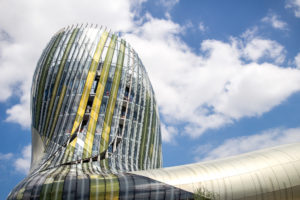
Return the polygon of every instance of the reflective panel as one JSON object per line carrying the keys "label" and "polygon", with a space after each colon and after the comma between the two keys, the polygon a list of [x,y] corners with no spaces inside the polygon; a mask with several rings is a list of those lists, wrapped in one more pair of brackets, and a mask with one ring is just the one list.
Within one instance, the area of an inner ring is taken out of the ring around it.
{"label": "reflective panel", "polygon": [[300,144],[298,143],[264,150],[219,160],[180,166],[167,168],[162,168],[161,132],[159,115],[155,95],[144,66],[134,49],[127,42],[105,28],[92,25],[77,25],[62,29],[54,35],[43,51],[34,73],[31,94],[32,134],[32,161],[29,175],[15,187],[9,195],[7,199],[159,199],[273,199],[300,199]]}

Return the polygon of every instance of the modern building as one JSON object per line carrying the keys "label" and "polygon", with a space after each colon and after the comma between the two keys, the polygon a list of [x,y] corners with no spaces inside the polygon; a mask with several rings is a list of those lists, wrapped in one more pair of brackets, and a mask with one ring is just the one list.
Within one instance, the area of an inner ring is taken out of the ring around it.
{"label": "modern building", "polygon": [[13,189],[7,199],[195,199],[203,197],[211,199],[300,199],[300,147],[299,143],[269,149],[220,160],[168,168],[162,168],[161,133],[159,115],[154,92],[144,67],[137,54],[127,42],[105,28],[91,25],[78,25],[62,29],[54,35],[44,50],[37,65],[33,80],[31,95],[32,127],[32,161],[29,175]]}

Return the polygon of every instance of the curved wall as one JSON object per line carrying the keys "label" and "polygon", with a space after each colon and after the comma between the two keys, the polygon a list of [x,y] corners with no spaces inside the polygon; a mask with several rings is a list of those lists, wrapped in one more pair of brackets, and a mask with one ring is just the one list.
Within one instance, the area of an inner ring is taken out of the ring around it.
{"label": "curved wall", "polygon": [[33,78],[31,107],[32,111],[32,157],[31,170],[28,176],[15,187],[9,195],[8,199],[195,199],[241,199],[245,200],[290,199],[300,199],[300,143],[292,144],[219,160],[160,169],[162,161],[160,123],[155,96],[150,82],[144,67],[137,54],[129,44],[115,34],[102,27],[83,25],[64,28],[54,35],[44,50],[39,61]]}
{"label": "curved wall", "polygon": [[228,158],[217,160],[186,165],[167,168],[133,172],[133,174],[144,176],[193,193],[199,189],[203,189],[207,192],[213,192],[217,199],[241,199],[245,200],[266,199],[280,199],[284,200],[293,199],[300,199],[300,143],[286,145],[262,150]]}
{"label": "curved wall", "polygon": [[[144,67],[137,54],[129,44],[115,34],[108,31],[104,28],[95,26],[82,25],[65,28],[55,34],[43,52],[36,69],[33,80],[32,91],[32,132],[38,134],[33,134],[33,152],[46,151],[44,156],[40,162],[40,155],[32,154],[32,169],[36,167],[35,163],[42,163],[54,156],[58,158],[51,162],[52,167],[66,163],[89,159],[101,155],[104,159],[101,163],[102,169],[124,171],[142,169],[148,169],[161,167],[161,138],[159,117],[154,92]],[[56,156],[52,155],[59,150]]]}
{"label": "curved wall", "polygon": [[[218,160],[173,167],[157,169],[137,171],[124,173],[119,172],[111,173],[102,173],[97,161],[69,165],[65,165],[53,168],[43,169],[31,174],[18,185],[15,188],[11,193],[8,199],[155,199],[159,200],[166,199],[200,199],[205,196],[209,199],[229,200],[233,199],[244,200],[300,200],[300,143],[295,143],[254,152],[246,154]],[[203,192],[198,193],[199,190]]]}

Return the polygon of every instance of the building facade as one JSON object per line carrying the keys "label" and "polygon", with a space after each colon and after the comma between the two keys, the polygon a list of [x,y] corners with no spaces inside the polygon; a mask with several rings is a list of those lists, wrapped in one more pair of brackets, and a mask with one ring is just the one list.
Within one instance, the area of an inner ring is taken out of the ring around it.
{"label": "building facade", "polygon": [[24,180],[15,187],[9,195],[7,199],[191,199],[203,197],[211,199],[300,199],[300,151],[299,144],[290,145],[266,150],[217,161],[167,168],[162,168],[161,133],[159,116],[155,95],[146,71],[138,55],[127,42],[105,28],[92,25],[77,25],[60,30],[54,35],[44,50],[39,60],[34,74],[31,95],[32,137],[32,159],[30,173]]}

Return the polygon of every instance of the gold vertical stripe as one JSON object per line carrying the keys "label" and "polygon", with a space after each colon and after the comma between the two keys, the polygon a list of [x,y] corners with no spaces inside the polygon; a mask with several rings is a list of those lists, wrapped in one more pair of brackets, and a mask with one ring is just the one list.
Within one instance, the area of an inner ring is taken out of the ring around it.
{"label": "gold vertical stripe", "polygon": [[19,200],[23,199],[23,195],[25,191],[26,188],[24,187],[22,187],[18,192],[16,199]]}
{"label": "gold vertical stripe", "polygon": [[[110,127],[111,125],[112,118],[118,91],[121,75],[123,64],[124,58],[125,44],[125,43],[122,39],[121,44],[121,46],[119,52],[116,69],[112,85],[111,94],[109,98],[104,124],[105,129],[106,131],[106,126]],[[102,95],[96,93],[96,99],[94,100],[91,114],[91,118],[88,127],[87,135],[86,136],[84,149],[84,153],[83,157],[86,158],[90,157],[92,153],[92,149],[95,131],[97,121],[99,112],[100,104],[101,106],[101,101],[103,97],[98,98],[98,95]],[[101,76],[100,79],[101,81]],[[103,91],[102,94],[103,96]]]}
{"label": "gold vertical stripe", "polygon": [[119,199],[119,181],[116,175],[110,174],[108,174],[105,179],[106,179],[106,196],[105,194],[106,198],[104,199],[108,199],[117,200]]}
{"label": "gold vertical stripe", "polygon": [[161,142],[161,138],[159,138],[159,146],[158,151],[157,166],[155,167],[159,168],[162,167],[162,157],[161,159],[162,155],[162,151]]}
{"label": "gold vertical stripe", "polygon": [[58,175],[64,170],[64,166],[60,167],[58,167],[55,171],[49,172],[51,173],[47,175],[47,177],[44,182],[42,186],[42,188],[40,194],[40,199],[43,200],[50,200],[51,198],[51,191],[53,184],[55,180],[55,177]]}
{"label": "gold vertical stripe", "polygon": [[[104,31],[97,45],[96,51],[95,51],[89,71],[87,77],[83,91],[81,98],[76,116],[71,133],[71,137],[72,136],[80,124],[83,118],[84,113],[87,105],[87,103],[92,85],[95,78],[96,71],[98,66],[101,55],[106,41],[108,36],[108,32]],[[65,153],[64,162],[67,158],[70,159],[72,158],[74,150],[77,141],[76,137],[68,146]]]}
{"label": "gold vertical stripe", "polygon": [[[103,129],[101,137],[100,148],[100,153],[104,151],[107,148],[108,144],[107,145],[109,137],[107,134],[104,133],[109,132],[110,126],[109,128],[106,124],[106,122],[104,122]],[[105,85],[108,74],[108,70],[107,70],[103,72],[105,73],[101,73],[100,81],[97,88],[97,92],[101,93],[102,95],[101,95],[102,97],[105,88]],[[114,48],[111,48],[111,46],[108,50],[107,56],[105,60],[106,62],[106,66],[105,66],[106,68],[110,67],[111,61],[113,56]],[[116,36],[114,35],[110,45],[114,47],[115,46]],[[105,82],[103,85],[104,80],[101,80],[101,77],[105,78]],[[100,100],[101,102],[101,99]]]}
{"label": "gold vertical stripe", "polygon": [[98,117],[99,110],[100,108],[103,95],[107,79],[109,72],[110,67],[113,55],[115,45],[117,36],[115,35],[113,35],[107,52],[100,77],[96,91],[96,95],[95,95],[92,107],[91,116],[93,116],[94,117],[89,120],[94,121],[98,119],[93,119]]}
{"label": "gold vertical stripe", "polygon": [[142,132],[140,148],[139,155],[139,169],[143,169],[146,167],[144,166],[145,150],[146,140],[148,131],[149,121],[150,103],[150,97],[146,88],[145,87],[146,93],[146,103],[144,113],[143,123]]}
{"label": "gold vertical stripe", "polygon": [[90,174],[90,200],[105,200],[105,191],[106,185],[105,180],[103,176],[99,175],[92,174],[91,176]]}
{"label": "gold vertical stripe", "polygon": [[148,156],[150,159],[151,169],[153,165],[152,160],[153,155],[153,151],[155,151],[154,146],[154,139],[156,132],[156,108],[155,110],[156,106],[154,102],[153,101],[152,110],[152,116],[151,133],[150,141],[149,143]]}
{"label": "gold vertical stripe", "polygon": [[78,127],[82,120],[84,114],[88,99],[89,95],[93,82],[95,78],[95,74],[98,66],[101,54],[102,54],[103,48],[108,36],[108,33],[105,31],[102,35],[99,42],[95,53],[91,64],[90,69],[88,73],[86,82],[81,99],[78,110],[75,120],[72,130],[71,134],[73,134]]}
{"label": "gold vertical stripe", "polygon": [[70,168],[70,164],[69,166],[65,166],[62,172],[58,175],[55,178],[52,185],[51,194],[51,199],[59,200],[63,199],[63,188],[65,180],[66,177],[71,167]]}

